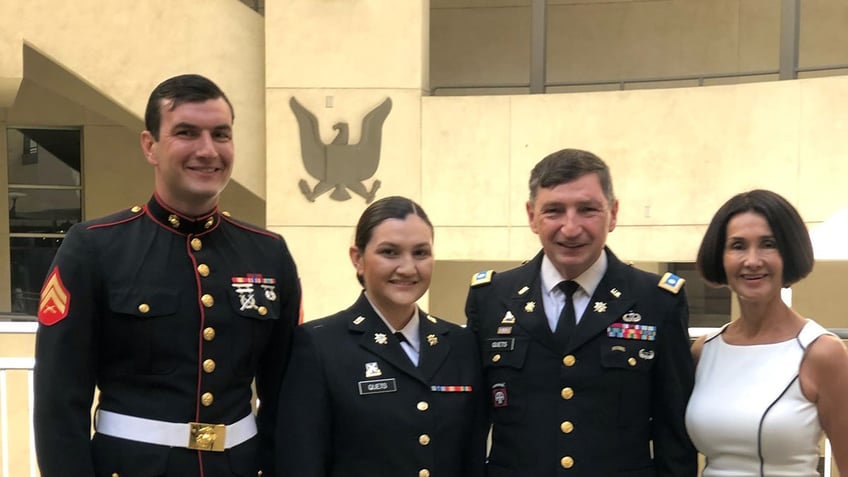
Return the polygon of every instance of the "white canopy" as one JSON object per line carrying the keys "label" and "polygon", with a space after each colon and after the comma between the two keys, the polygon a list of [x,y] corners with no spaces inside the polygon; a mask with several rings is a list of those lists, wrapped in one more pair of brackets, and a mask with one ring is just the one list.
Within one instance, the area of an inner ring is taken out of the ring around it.
{"label": "white canopy", "polygon": [[848,260],[848,208],[839,210],[826,220],[817,226],[813,227],[810,231],[810,235],[814,251],[814,255],[817,260]]}

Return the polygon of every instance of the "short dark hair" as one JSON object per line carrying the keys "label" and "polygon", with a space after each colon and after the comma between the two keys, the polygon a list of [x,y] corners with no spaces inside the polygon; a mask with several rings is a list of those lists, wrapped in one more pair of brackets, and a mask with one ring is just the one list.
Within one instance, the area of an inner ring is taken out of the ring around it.
{"label": "short dark hair", "polygon": [[196,74],[185,74],[166,79],[153,89],[147,103],[145,113],[145,127],[151,134],[155,140],[159,140],[161,121],[161,109],[163,101],[171,100],[170,111],[182,104],[188,102],[202,102],[219,98],[223,98],[229,107],[234,120],[234,113],[233,107],[226,95],[216,84],[207,78]]}
{"label": "short dark hair", "polygon": [[727,239],[727,225],[732,218],[740,213],[753,212],[763,216],[767,221],[775,239],[778,252],[783,262],[783,286],[789,286],[801,280],[813,270],[814,256],[811,240],[807,229],[799,213],[787,200],[777,193],[767,190],[757,189],[735,195],[721,206],[712,219],[703,238],[697,256],[696,267],[704,280],[719,285],[727,285],[727,278],[723,263],[723,256]]}
{"label": "short dark hair", "polygon": [[614,203],[615,199],[610,171],[606,163],[593,153],[577,149],[562,149],[547,156],[537,163],[531,172],[529,181],[530,197],[530,204],[534,203],[539,188],[548,188],[573,181],[587,174],[596,173],[598,177],[605,196],[610,206]]}
{"label": "short dark hair", "polygon": [[[404,219],[410,215],[417,215],[428,225],[432,233],[433,227],[427,215],[421,206],[409,198],[398,196],[390,196],[378,200],[369,205],[363,212],[358,221],[355,232],[354,245],[360,253],[364,254],[365,249],[372,237],[374,229],[384,221],[390,219]],[[361,285],[365,285],[363,278],[357,273],[357,278]]]}

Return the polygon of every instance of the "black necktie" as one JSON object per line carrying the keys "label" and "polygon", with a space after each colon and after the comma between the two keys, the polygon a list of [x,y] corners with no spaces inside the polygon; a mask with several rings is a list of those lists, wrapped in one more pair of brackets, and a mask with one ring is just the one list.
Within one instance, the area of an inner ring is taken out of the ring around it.
{"label": "black necktie", "polygon": [[576,315],[572,296],[579,287],[579,283],[569,280],[560,282],[557,286],[565,294],[565,303],[558,320],[555,333],[557,336],[566,340],[570,337],[576,325]]}
{"label": "black necktie", "polygon": [[410,344],[406,337],[405,336],[401,331],[396,331],[394,334],[401,343],[405,342],[409,344]]}

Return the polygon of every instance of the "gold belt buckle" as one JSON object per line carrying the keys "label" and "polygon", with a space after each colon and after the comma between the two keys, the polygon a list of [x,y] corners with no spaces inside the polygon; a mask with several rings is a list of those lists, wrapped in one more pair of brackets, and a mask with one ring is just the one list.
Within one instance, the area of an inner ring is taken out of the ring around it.
{"label": "gold belt buckle", "polygon": [[223,452],[225,449],[226,435],[226,426],[223,424],[211,424],[194,422],[190,422],[190,433],[188,447],[189,449],[206,451]]}

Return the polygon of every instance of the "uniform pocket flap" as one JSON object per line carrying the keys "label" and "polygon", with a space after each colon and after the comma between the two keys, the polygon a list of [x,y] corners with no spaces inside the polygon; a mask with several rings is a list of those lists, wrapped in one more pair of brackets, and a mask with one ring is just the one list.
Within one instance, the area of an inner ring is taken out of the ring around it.
{"label": "uniform pocket flap", "polygon": [[634,342],[626,340],[617,340],[621,343],[614,343],[601,349],[601,362],[603,367],[610,368],[616,368],[640,371],[645,371],[650,369],[656,357],[654,346],[643,342]]}
{"label": "uniform pocket flap", "polygon": [[508,367],[518,369],[523,368],[529,344],[527,338],[509,337],[507,338],[490,338],[486,340],[483,352],[484,366],[494,368]]}
{"label": "uniform pocket flap", "polygon": [[168,289],[147,287],[139,287],[128,290],[115,290],[110,292],[109,299],[109,305],[112,312],[140,317],[156,317],[176,314],[179,305],[177,291]]}

